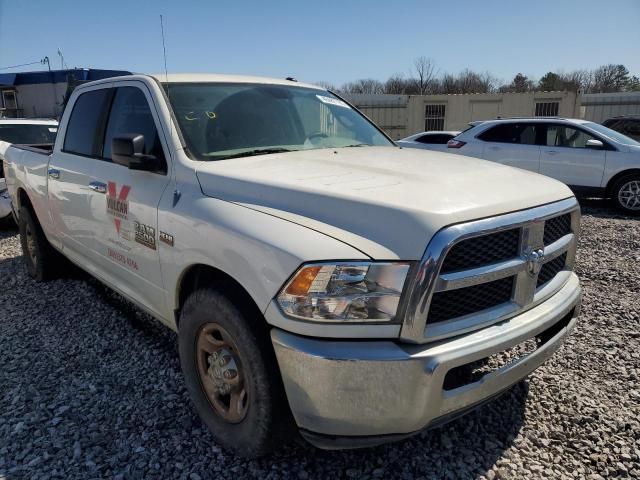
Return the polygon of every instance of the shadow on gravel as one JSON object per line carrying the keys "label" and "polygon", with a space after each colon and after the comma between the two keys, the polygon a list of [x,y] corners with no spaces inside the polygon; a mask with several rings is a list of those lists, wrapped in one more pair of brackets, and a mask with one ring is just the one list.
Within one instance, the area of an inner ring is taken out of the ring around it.
{"label": "shadow on gravel", "polygon": [[238,478],[247,476],[261,478],[473,478],[487,473],[512,445],[523,424],[529,384],[521,382],[490,403],[450,423],[398,443],[368,449],[344,451],[321,451],[299,440],[268,457],[250,462],[222,451],[193,411],[180,371],[174,333],[77,268],[65,269],[59,280],[36,284],[27,275],[16,242],[16,231],[0,232],[0,241],[14,243],[11,251],[0,262],[0,275],[4,280],[0,306],[0,386],[0,477],[10,480],[41,475],[59,478]]}
{"label": "shadow on gravel", "polygon": [[640,220],[640,217],[636,216],[625,215],[621,211],[617,209],[607,200],[595,198],[578,198],[581,209],[582,215],[588,215],[599,218],[609,219]]}
{"label": "shadow on gravel", "polygon": [[528,390],[528,381],[522,381],[491,402],[443,426],[425,431],[406,440],[377,447],[354,450],[332,451],[319,450],[300,439],[297,444],[258,462],[266,469],[275,464],[289,463],[297,465],[299,470],[313,471],[321,478],[328,478],[340,471],[353,478],[472,478],[483,475],[493,467],[498,459],[504,456],[504,452],[511,447],[525,420],[524,413]]}

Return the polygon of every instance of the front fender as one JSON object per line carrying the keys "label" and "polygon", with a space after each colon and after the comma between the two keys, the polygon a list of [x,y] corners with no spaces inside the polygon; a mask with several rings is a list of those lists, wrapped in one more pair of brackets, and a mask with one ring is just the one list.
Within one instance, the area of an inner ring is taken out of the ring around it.
{"label": "front fender", "polygon": [[356,249],[330,236],[292,222],[233,203],[210,197],[194,195],[191,199],[182,197],[176,207],[161,205],[159,213],[159,231],[173,236],[173,247],[160,241],[160,251],[165,286],[172,293],[169,306],[173,311],[179,307],[179,284],[183,274],[191,266],[197,264],[207,265],[224,272],[235,280],[247,291],[261,311],[265,311],[282,286],[302,263],[327,260],[369,260],[368,256]]}

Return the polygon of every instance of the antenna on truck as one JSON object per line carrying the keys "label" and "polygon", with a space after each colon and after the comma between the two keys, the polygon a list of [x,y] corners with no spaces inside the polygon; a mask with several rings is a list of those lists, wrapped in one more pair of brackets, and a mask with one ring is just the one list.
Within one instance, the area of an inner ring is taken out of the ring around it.
{"label": "antenna on truck", "polygon": [[[167,100],[170,100],[170,84],[168,80],[167,58],[166,51],[164,28],[164,22],[163,15],[160,13],[160,22],[162,42],[165,78],[167,93]],[[172,167],[175,186],[173,194],[173,207],[176,206],[181,196],[181,193],[178,188],[178,183],[175,168],[175,158],[172,158]],[[173,117],[173,108],[170,101],[168,101],[170,130],[170,137],[173,137],[174,124]],[[176,132],[177,134],[177,127]]]}

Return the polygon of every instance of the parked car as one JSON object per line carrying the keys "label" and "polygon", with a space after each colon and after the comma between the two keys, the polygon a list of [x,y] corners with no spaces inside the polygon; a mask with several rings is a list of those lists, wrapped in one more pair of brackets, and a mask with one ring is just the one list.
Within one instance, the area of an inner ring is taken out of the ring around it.
{"label": "parked car", "polygon": [[4,177],[3,164],[4,154],[10,143],[15,143],[29,145],[35,147],[52,147],[56,136],[58,122],[54,120],[26,119],[8,119],[0,118],[0,225],[4,226],[12,222],[11,215],[11,203]]}
{"label": "parked car", "polygon": [[458,131],[429,131],[415,134],[402,139],[396,142],[400,147],[414,148],[447,152],[447,142],[462,132]]}
{"label": "parked car", "polygon": [[540,173],[562,181],[579,194],[612,199],[617,207],[628,214],[640,214],[640,143],[628,137],[597,123],[583,120],[558,118],[541,118],[537,117],[487,121],[460,134],[448,143],[449,151],[505,164]]}
{"label": "parked car", "polygon": [[640,141],[640,115],[631,115],[627,116],[623,116],[615,117],[605,120],[602,124],[606,127],[623,134],[637,141]]}
{"label": "parked car", "polygon": [[[581,291],[574,267],[579,228],[579,207],[571,191],[562,183],[540,175],[469,158],[399,148],[354,108],[323,88],[285,80],[215,75],[132,76],[90,82],[75,89],[61,120],[60,132],[51,153],[13,145],[6,152],[8,187],[18,214],[24,261],[31,276],[40,282],[54,274],[63,255],[177,332],[181,365],[195,409],[222,445],[246,456],[261,455],[290,437],[295,424],[304,438],[323,449],[374,445],[402,438],[443,422],[493,398],[537,368],[565,341],[579,314]],[[524,341],[530,350],[517,350]]]}

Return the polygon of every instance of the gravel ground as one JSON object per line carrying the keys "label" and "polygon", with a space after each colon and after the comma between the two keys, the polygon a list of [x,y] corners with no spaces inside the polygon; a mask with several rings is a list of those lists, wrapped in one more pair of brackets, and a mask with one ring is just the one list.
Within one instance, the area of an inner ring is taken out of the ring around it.
{"label": "gravel ground", "polygon": [[3,286],[0,308],[0,480],[60,478],[184,478],[188,479],[257,477],[278,478],[640,478],[640,302],[640,219],[621,218],[595,202],[585,206],[578,269],[584,288],[583,314],[572,338],[546,365],[494,402],[450,424],[400,443],[359,451],[323,452],[301,443],[291,445],[271,457],[257,461],[241,460],[221,450],[193,412],[180,372],[175,335],[153,321],[92,280],[79,273],[45,284],[34,284],[22,267],[16,231],[0,232],[0,278]]}

